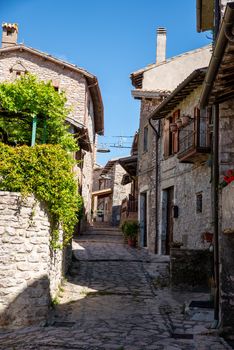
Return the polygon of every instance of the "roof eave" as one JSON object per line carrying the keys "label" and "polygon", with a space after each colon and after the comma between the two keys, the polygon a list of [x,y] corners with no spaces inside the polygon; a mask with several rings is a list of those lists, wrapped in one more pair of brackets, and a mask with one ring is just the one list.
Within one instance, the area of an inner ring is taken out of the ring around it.
{"label": "roof eave", "polygon": [[94,114],[95,132],[99,135],[104,135],[104,108],[100,89],[98,84],[98,80],[95,76],[92,80],[87,80],[90,84],[88,87],[91,95],[92,97],[94,108]]}
{"label": "roof eave", "polygon": [[201,68],[193,71],[184,81],[180,83],[172,93],[165,99],[163,101],[149,116],[149,119],[157,120],[159,119],[163,119],[164,117],[165,116],[161,113],[168,103],[173,100],[174,97],[182,90],[191,82],[197,77],[201,74],[205,74],[206,68]]}
{"label": "roof eave", "polygon": [[226,31],[228,27],[231,23],[233,26],[234,18],[234,3],[228,3],[225,12],[219,33],[216,42],[215,46],[206,75],[201,95],[200,100],[200,108],[204,108],[208,103],[209,97],[218,71],[226,46],[228,42],[228,39],[226,35]]}

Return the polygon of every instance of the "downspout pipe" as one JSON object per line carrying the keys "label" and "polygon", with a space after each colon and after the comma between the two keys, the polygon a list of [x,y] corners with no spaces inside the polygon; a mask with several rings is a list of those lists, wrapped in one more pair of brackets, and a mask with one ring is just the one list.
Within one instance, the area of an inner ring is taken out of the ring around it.
{"label": "downspout pipe", "polygon": [[[219,239],[219,104],[215,103],[213,107],[213,163],[212,173],[213,181],[212,187],[213,211],[214,235],[214,257],[213,255],[214,263],[214,276],[215,284],[214,307],[214,323],[213,327],[216,328],[219,326],[219,320],[220,298],[220,274]],[[217,39],[220,27],[220,5],[219,0],[215,0],[215,12],[214,35],[214,39]],[[219,60],[222,56],[219,51]],[[226,24],[224,31],[224,33],[227,27]],[[227,43],[227,36],[226,38],[226,45]]]}
{"label": "downspout pipe", "polygon": [[220,288],[219,255],[219,104],[215,104],[213,107],[213,169],[212,167],[213,175],[212,193],[213,211],[214,235],[214,271],[215,285],[214,308],[214,317],[215,323],[214,328],[218,327],[219,321],[219,310],[220,292]]}
{"label": "downspout pipe", "polygon": [[220,26],[220,0],[215,0],[215,15],[214,32],[214,39],[216,39],[217,38]]}
{"label": "downspout pipe", "polygon": [[[219,256],[219,105],[217,101],[213,106],[213,160],[212,173],[213,177],[212,188],[212,198],[214,233],[214,270],[215,286],[214,309],[214,319],[215,321],[213,327],[216,328],[219,326],[220,300],[220,278],[219,263],[220,265]],[[233,35],[232,31],[234,19],[234,4],[232,3],[227,4],[223,20],[220,27],[220,9],[219,2],[216,0],[215,3],[215,39],[216,41],[214,50],[208,70],[205,80],[203,89],[200,100],[200,108],[203,108],[209,104],[209,98],[217,74],[228,42],[233,40]]]}
{"label": "downspout pipe", "polygon": [[155,127],[152,122],[152,117],[150,117],[149,120],[149,124],[153,130],[155,134],[156,142],[156,146],[155,153],[156,151],[155,170],[155,244],[154,251],[156,255],[158,252],[158,236],[159,238],[158,229],[158,194],[159,174],[159,143],[160,133],[161,123],[159,119],[158,131]]}

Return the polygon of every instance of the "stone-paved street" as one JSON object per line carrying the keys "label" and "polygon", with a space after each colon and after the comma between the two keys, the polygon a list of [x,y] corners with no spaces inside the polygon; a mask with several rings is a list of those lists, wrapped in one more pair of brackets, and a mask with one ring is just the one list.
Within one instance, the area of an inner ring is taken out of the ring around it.
{"label": "stone-paved street", "polygon": [[[148,254],[145,250],[130,248],[122,243],[122,237],[114,231],[107,231],[102,234],[95,234],[83,235],[73,243],[73,265],[69,275],[59,293],[59,304],[52,310],[46,326],[26,328],[12,332],[0,332],[0,349],[9,350],[21,350],[38,349],[42,350],[53,349],[60,350],[64,349],[109,350],[174,350],[179,349],[188,350],[229,349],[228,345],[212,331],[207,328],[210,324],[208,312],[207,321],[201,321],[202,317],[196,317],[196,313],[189,316],[183,312],[183,302],[196,299],[207,298],[207,296],[181,293],[172,293],[167,286],[168,258]],[[204,313],[203,318],[207,317]]]}

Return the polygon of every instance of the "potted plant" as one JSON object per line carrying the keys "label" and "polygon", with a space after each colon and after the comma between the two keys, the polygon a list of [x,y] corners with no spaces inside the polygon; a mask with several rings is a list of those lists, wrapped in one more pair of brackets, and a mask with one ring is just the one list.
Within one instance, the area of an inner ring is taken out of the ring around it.
{"label": "potted plant", "polygon": [[184,126],[188,125],[190,120],[190,116],[188,115],[183,115],[181,116],[182,126]]}
{"label": "potted plant", "polygon": [[170,247],[173,248],[181,248],[179,247],[183,246],[183,242],[177,241],[173,241],[170,243]]}
{"label": "potted plant", "polygon": [[181,118],[178,118],[176,121],[177,128],[180,129],[182,126],[182,122]]}
{"label": "potted plant", "polygon": [[213,233],[207,231],[202,234],[203,241],[205,241],[209,243],[212,243],[213,239]]}
{"label": "potted plant", "polygon": [[122,225],[121,227],[124,237],[127,241],[129,246],[134,247],[136,246],[138,233],[139,228],[139,224],[138,221],[132,220],[134,221],[125,221]]}
{"label": "potted plant", "polygon": [[170,126],[170,131],[172,132],[176,132],[178,128],[177,129],[177,124],[175,123],[171,123]]}

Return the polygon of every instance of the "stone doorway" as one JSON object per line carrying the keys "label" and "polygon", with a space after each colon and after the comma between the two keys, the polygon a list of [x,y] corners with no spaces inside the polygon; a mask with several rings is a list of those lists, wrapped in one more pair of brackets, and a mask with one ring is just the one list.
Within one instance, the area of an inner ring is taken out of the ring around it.
{"label": "stone doorway", "polygon": [[170,245],[173,240],[173,208],[174,202],[173,204],[174,198],[174,188],[173,186],[163,190],[162,197],[162,254],[169,255],[170,253]]}
{"label": "stone doorway", "polygon": [[148,224],[147,215],[148,211],[147,204],[147,192],[142,192],[140,195],[140,243],[142,247],[147,247],[148,243],[148,235],[147,228]]}

